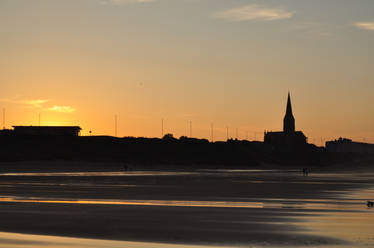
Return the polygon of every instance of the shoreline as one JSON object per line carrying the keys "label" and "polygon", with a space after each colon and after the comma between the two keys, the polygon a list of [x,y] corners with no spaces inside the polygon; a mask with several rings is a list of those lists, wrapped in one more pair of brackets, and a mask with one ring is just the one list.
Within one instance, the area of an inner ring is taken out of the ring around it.
{"label": "shoreline", "polygon": [[90,172],[135,171],[190,171],[213,170],[293,170],[302,170],[304,168],[308,168],[313,171],[318,172],[366,172],[374,171],[374,162],[343,164],[334,164],[322,166],[320,165],[309,166],[301,165],[288,165],[288,166],[276,164],[264,163],[255,166],[251,165],[246,166],[242,165],[211,164],[203,165],[192,164],[188,165],[172,164],[146,164],[138,163],[116,162],[94,162],[74,160],[30,160],[24,161],[0,162],[0,173],[9,172],[36,172],[40,171],[51,172],[71,172],[75,171]]}

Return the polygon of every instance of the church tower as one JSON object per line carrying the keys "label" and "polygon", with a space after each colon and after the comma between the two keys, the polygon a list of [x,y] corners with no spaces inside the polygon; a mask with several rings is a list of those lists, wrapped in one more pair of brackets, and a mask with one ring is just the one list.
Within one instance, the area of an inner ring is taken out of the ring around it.
{"label": "church tower", "polygon": [[290,93],[288,93],[287,107],[286,112],[284,119],[284,121],[283,132],[288,133],[295,132],[295,120],[292,111],[291,101],[290,97]]}

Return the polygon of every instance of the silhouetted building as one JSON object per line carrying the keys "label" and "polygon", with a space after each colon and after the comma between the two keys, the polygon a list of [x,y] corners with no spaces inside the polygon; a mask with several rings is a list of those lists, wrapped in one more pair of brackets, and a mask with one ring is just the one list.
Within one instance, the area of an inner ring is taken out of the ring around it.
{"label": "silhouetted building", "polygon": [[14,131],[11,129],[1,129],[0,132],[0,136],[8,136],[12,135]]}
{"label": "silhouetted building", "polygon": [[288,98],[287,102],[286,113],[283,122],[283,132],[279,131],[280,132],[265,132],[264,137],[264,143],[269,145],[277,149],[287,151],[300,149],[307,144],[307,139],[302,131],[295,131],[295,120],[292,111],[292,107],[291,102],[290,93],[288,93]]}
{"label": "silhouetted building", "polygon": [[292,111],[292,109],[290,95],[288,92],[288,98],[287,102],[286,113],[283,122],[283,132],[287,133],[291,133],[295,132],[295,120]]}
{"label": "silhouetted building", "polygon": [[79,136],[81,128],[78,126],[13,126],[14,130],[14,135],[21,136],[73,136]]}
{"label": "silhouetted building", "polygon": [[331,141],[327,141],[326,144],[326,150],[327,152],[346,153],[355,153],[370,154],[374,154],[374,144],[365,143],[359,142],[355,142],[350,139],[342,138],[341,137],[337,140]]}

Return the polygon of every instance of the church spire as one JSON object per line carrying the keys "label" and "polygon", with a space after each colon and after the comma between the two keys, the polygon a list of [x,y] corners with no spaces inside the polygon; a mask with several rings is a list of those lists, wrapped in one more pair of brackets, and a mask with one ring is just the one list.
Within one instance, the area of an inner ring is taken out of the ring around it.
{"label": "church spire", "polygon": [[291,100],[290,96],[290,92],[288,92],[288,97],[287,104],[286,115],[293,115],[292,112]]}
{"label": "church spire", "polygon": [[284,119],[284,123],[283,130],[285,132],[295,132],[295,121],[293,116],[291,102],[290,94],[288,91],[288,96],[286,112]]}

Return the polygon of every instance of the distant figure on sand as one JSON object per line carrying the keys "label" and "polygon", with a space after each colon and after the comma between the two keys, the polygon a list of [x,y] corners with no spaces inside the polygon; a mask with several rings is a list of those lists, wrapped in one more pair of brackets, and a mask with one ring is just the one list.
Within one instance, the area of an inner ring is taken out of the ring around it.
{"label": "distant figure on sand", "polygon": [[304,176],[308,176],[309,170],[308,168],[303,168],[303,174]]}
{"label": "distant figure on sand", "polygon": [[123,165],[123,170],[126,171],[132,171],[134,168],[134,166],[130,164],[131,165],[129,165],[125,163]]}

